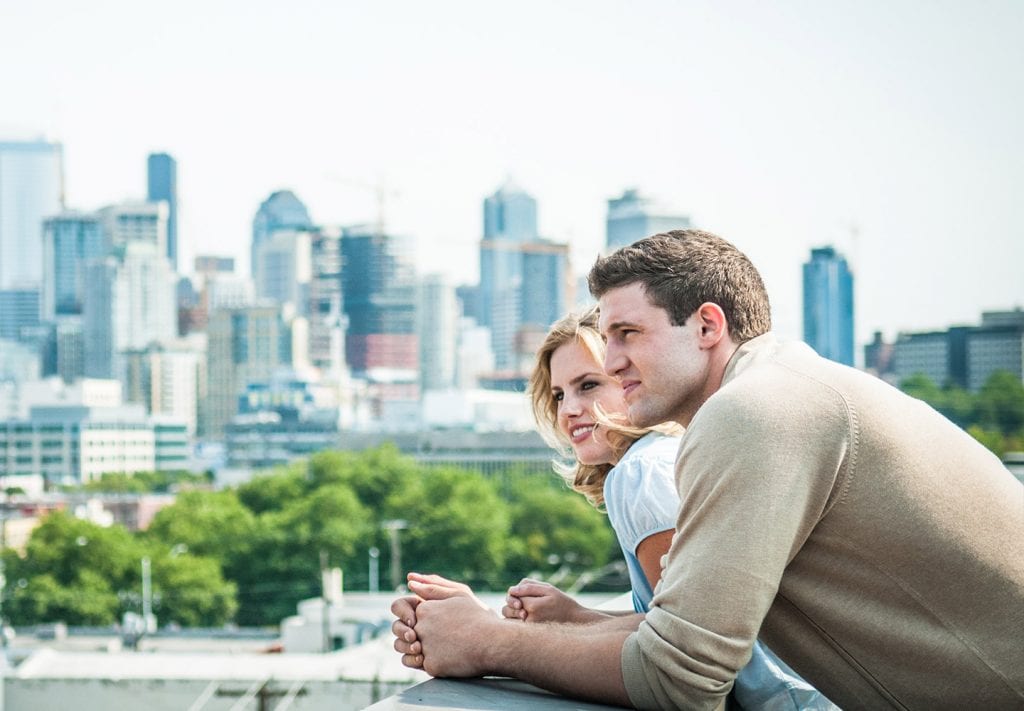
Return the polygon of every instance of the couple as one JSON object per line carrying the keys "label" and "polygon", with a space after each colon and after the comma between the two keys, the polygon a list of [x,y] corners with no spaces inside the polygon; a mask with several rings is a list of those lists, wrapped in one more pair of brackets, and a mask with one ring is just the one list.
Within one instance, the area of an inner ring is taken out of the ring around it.
{"label": "couple", "polygon": [[[533,412],[541,434],[555,449],[571,448],[575,466],[555,465],[561,475],[596,507],[605,506],[628,567],[635,613],[646,613],[661,575],[660,561],[671,545],[679,502],[673,471],[680,427],[662,424],[653,428],[635,428],[628,425],[623,390],[618,381],[604,372],[605,347],[598,329],[598,310],[593,308],[581,315],[568,315],[553,325],[539,351],[528,389]],[[830,709],[834,707],[760,643],[755,643],[751,660],[737,676],[733,696],[745,709]],[[615,614],[585,608],[550,584],[526,579],[511,589],[502,614],[507,618],[532,622],[590,623],[605,620]],[[409,574],[409,588],[421,599],[442,599],[456,595],[472,595],[468,587],[434,575]],[[404,660],[411,666],[423,665],[413,630],[399,619],[393,626],[396,636],[409,643],[412,654]],[[408,614],[414,614],[415,599],[408,599]]]}
{"label": "couple", "polygon": [[[613,377],[634,428],[670,421],[686,426],[676,455],[670,545],[660,567],[657,530],[633,530],[641,538],[630,572],[657,583],[645,615],[610,616],[587,624],[512,624],[485,612],[464,590],[454,595],[439,590],[453,584],[421,579],[409,586],[424,595],[395,601],[395,646],[409,665],[421,665],[434,676],[511,675],[562,694],[640,708],[715,708],[739,680],[762,638],[790,666],[843,708],[1024,708],[1024,489],[992,454],[932,409],[870,376],[820,358],[804,345],[778,343],[770,333],[770,310],[761,277],[745,255],[715,235],[690,229],[653,236],[598,260],[589,276],[590,289],[600,303],[599,332],[607,344],[603,364],[593,374]],[[606,440],[618,465],[603,487],[610,516],[639,497],[634,491],[616,491],[616,481],[632,459],[654,446],[658,435],[649,435],[618,457],[614,436]],[[528,583],[513,589],[505,614],[527,618],[560,598],[554,591]],[[595,418],[598,434],[610,434],[613,407]],[[596,432],[573,426],[582,465],[584,445]],[[551,384],[577,398],[576,383],[552,375]],[[615,526],[627,550],[633,541]]]}

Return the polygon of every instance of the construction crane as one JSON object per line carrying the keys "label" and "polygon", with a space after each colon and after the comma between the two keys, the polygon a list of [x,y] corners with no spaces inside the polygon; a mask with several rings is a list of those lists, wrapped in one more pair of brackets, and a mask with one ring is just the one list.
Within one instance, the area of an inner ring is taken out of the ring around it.
{"label": "construction crane", "polygon": [[398,198],[401,192],[388,186],[384,180],[380,179],[373,183],[354,179],[334,174],[326,174],[325,178],[330,181],[365,191],[371,192],[374,196],[376,204],[376,232],[380,235],[385,234],[385,225],[386,203],[389,198]]}

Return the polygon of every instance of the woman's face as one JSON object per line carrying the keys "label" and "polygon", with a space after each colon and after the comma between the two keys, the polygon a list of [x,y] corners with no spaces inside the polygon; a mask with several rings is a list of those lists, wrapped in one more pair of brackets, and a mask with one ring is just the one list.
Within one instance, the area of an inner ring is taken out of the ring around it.
{"label": "woman's face", "polygon": [[579,462],[588,465],[615,463],[612,450],[596,423],[593,406],[600,404],[602,411],[609,416],[625,414],[626,408],[622,391],[618,381],[605,374],[601,365],[580,342],[572,341],[555,350],[550,360],[551,382],[551,393],[556,403],[558,428],[567,436]]}

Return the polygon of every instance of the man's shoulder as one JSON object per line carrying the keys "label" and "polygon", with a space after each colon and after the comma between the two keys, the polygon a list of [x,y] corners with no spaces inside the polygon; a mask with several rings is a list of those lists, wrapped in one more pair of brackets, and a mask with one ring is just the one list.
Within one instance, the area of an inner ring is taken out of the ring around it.
{"label": "man's shoulder", "polygon": [[849,407],[848,368],[823,359],[802,343],[778,343],[753,353],[701,407],[691,426],[709,427],[719,425],[732,428],[742,425],[776,427],[782,422],[816,422],[831,415],[839,421],[846,421]]}

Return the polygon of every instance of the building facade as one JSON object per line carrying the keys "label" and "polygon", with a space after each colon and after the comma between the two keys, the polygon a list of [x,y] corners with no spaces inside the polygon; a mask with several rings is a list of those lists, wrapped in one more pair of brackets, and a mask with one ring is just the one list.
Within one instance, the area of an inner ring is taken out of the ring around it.
{"label": "building facade", "polygon": [[165,255],[151,241],[133,241],[122,245],[121,256],[92,261],[87,268],[88,277],[83,306],[83,319],[85,374],[90,377],[106,378],[123,376],[122,351],[145,350],[151,343],[171,340],[177,336],[177,315],[175,301],[176,278]]}
{"label": "building facade", "polygon": [[97,214],[67,211],[44,220],[44,260],[42,302],[42,315],[44,319],[50,320],[59,315],[78,315],[82,314],[86,267],[90,261],[105,257],[109,249],[103,222]]}
{"label": "building facade", "polygon": [[23,288],[41,288],[43,271],[43,220],[60,212],[63,206],[63,153],[61,144],[39,140],[22,142],[0,142],[0,289]]}
{"label": "building facade", "polygon": [[636,188],[625,189],[621,197],[609,199],[606,220],[606,249],[611,251],[633,243],[647,236],[672,230],[691,228],[690,218],[658,205],[651,199],[640,194]]}
{"label": "building facade", "polygon": [[163,201],[167,204],[166,253],[174,271],[178,270],[178,223],[177,214],[178,210],[177,187],[177,163],[173,157],[165,153],[155,153],[149,155],[147,159],[147,201],[155,203]]}
{"label": "building facade", "polygon": [[517,344],[521,339],[521,330],[547,329],[567,308],[571,277],[569,273],[568,246],[541,239],[537,231],[537,207],[534,199],[512,183],[506,183],[484,201],[484,238],[480,244],[480,283],[478,295],[479,313],[482,324],[490,329],[496,369],[515,370],[519,368],[522,353]]}
{"label": "building facade", "polygon": [[255,278],[255,266],[257,262],[257,248],[275,232],[282,230],[312,230],[313,224],[306,207],[290,190],[281,190],[273,193],[261,204],[253,220],[253,229],[250,256],[250,272]]}
{"label": "building facade", "polygon": [[218,309],[211,312],[209,320],[207,354],[207,393],[200,403],[200,419],[203,424],[202,435],[213,438],[222,438],[226,426],[238,412],[239,399],[250,383],[268,382],[276,369],[291,367],[291,330],[277,305],[258,305],[245,307]]}
{"label": "building facade", "polygon": [[844,257],[832,247],[811,249],[810,260],[803,265],[803,326],[804,340],[821,356],[850,366],[854,366],[854,294],[853,275]]}
{"label": "building facade", "polygon": [[425,275],[419,285],[417,324],[420,354],[419,358],[420,384],[423,391],[452,388],[455,381],[457,330],[459,311],[455,290],[441,274]]}

